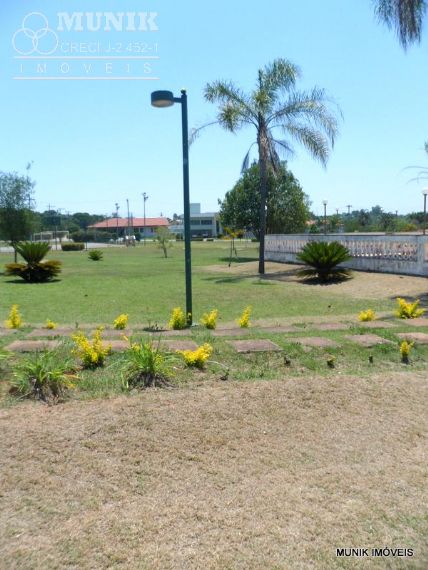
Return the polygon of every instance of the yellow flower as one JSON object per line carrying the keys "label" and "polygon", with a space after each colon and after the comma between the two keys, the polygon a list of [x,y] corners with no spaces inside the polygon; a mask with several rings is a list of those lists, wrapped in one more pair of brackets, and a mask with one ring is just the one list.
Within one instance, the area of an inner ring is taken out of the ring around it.
{"label": "yellow flower", "polygon": [[11,310],[9,314],[9,318],[5,321],[5,326],[8,328],[13,329],[17,329],[21,327],[23,323],[22,318],[19,312],[19,305],[16,304],[12,305]]}
{"label": "yellow flower", "polygon": [[177,351],[180,355],[181,354],[187,366],[192,367],[196,367],[202,369],[213,351],[212,345],[205,343],[199,347],[194,351],[189,350]]}
{"label": "yellow flower", "polygon": [[371,321],[375,320],[376,316],[376,312],[371,309],[367,309],[366,311],[361,311],[358,316],[359,321],[364,322]]}
{"label": "yellow flower", "polygon": [[46,320],[45,328],[51,330],[55,329],[57,328],[57,324],[51,320],[49,319]]}
{"label": "yellow flower", "polygon": [[184,313],[180,307],[177,307],[173,309],[169,324],[170,329],[179,330],[186,328],[187,323],[186,321],[186,317]]}
{"label": "yellow flower", "polygon": [[203,314],[203,315],[200,321],[207,329],[215,329],[216,327],[218,315],[218,311],[219,310],[215,309],[211,311],[211,312]]}
{"label": "yellow flower", "polygon": [[120,314],[114,321],[113,326],[114,324],[114,329],[120,330],[124,330],[126,327],[128,322],[128,318],[129,318],[128,314]]}
{"label": "yellow flower", "polygon": [[250,318],[252,310],[252,306],[247,306],[244,310],[241,316],[237,321],[240,327],[243,328],[248,328],[250,325]]}

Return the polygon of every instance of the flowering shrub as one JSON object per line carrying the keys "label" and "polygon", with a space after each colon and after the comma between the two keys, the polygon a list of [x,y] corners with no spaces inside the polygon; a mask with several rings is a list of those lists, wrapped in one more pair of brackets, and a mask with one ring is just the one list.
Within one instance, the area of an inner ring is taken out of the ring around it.
{"label": "flowering shrub", "polygon": [[9,318],[5,321],[5,326],[8,328],[13,329],[17,329],[21,327],[23,323],[22,318],[19,312],[19,305],[16,304],[12,305],[11,310],[9,314]]}
{"label": "flowering shrub", "polygon": [[396,312],[396,316],[400,318],[406,319],[410,319],[417,318],[421,316],[425,313],[425,309],[419,309],[418,306],[421,300],[417,300],[413,303],[407,302],[402,298],[398,298],[396,299],[398,306]]}
{"label": "flowering shrub", "polygon": [[199,347],[194,351],[189,350],[177,351],[178,353],[182,355],[186,365],[190,367],[195,367],[201,369],[203,368],[206,362],[212,353],[213,349],[211,345],[206,343]]}
{"label": "flowering shrub", "polygon": [[128,322],[128,318],[129,318],[128,314],[120,314],[114,321],[113,326],[114,324],[114,329],[120,330],[124,330],[126,327]]}
{"label": "flowering shrub", "polygon": [[241,328],[248,328],[250,325],[250,318],[252,310],[252,306],[247,306],[244,310],[241,316],[238,320],[238,323]]}
{"label": "flowering shrub", "polygon": [[184,313],[180,307],[177,307],[173,309],[169,324],[170,329],[179,330],[186,328],[186,317]]}
{"label": "flowering shrub", "polygon": [[409,343],[407,342],[409,341],[403,340],[400,345],[400,349],[401,361],[406,364],[410,363],[409,362],[409,356],[410,352],[413,347],[414,343],[413,342]]}
{"label": "flowering shrub", "polygon": [[219,310],[215,309],[211,311],[211,312],[203,314],[203,315],[200,321],[207,329],[215,329],[216,327],[218,315],[218,311]]}
{"label": "flowering shrub", "polygon": [[372,309],[368,309],[365,311],[361,311],[358,316],[359,321],[363,322],[372,321],[376,319],[376,313]]}
{"label": "flowering shrub", "polygon": [[72,336],[73,341],[74,341],[77,347],[71,352],[82,360],[84,368],[95,368],[104,364],[106,358],[111,352],[111,345],[104,345],[102,341],[102,329],[100,326],[95,332],[93,336],[93,340],[88,339],[82,331]]}
{"label": "flowering shrub", "polygon": [[51,330],[55,329],[57,328],[57,324],[51,320],[49,319],[46,320],[45,328]]}

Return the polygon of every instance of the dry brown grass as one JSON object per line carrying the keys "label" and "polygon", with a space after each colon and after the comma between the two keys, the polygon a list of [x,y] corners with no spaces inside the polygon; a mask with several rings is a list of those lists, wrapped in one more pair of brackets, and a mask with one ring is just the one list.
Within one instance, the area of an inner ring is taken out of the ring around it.
{"label": "dry brown grass", "polygon": [[[372,273],[352,271],[353,278],[347,281],[329,284],[327,288],[325,284],[305,284],[318,293],[335,293],[342,295],[359,297],[363,295],[366,299],[387,298],[394,299],[398,296],[422,296],[428,294],[427,281],[425,277],[410,276],[381,273]],[[302,284],[302,280],[297,277],[298,266],[294,264],[289,264],[266,262],[266,273],[262,278],[271,280]],[[256,278],[261,277],[258,273],[258,262],[232,263],[230,268],[226,265],[213,265],[202,268],[204,271]]]}
{"label": "dry brown grass", "polygon": [[5,570],[62,569],[300,569],[361,568],[363,560],[344,561],[335,558],[335,547],[414,547],[415,557],[405,560],[364,560],[370,568],[426,568],[428,562],[426,544],[427,529],[425,484],[426,374],[395,374],[388,377],[286,379],[280,382],[220,383],[168,391],[152,390],[136,396],[89,402],[72,402],[51,408],[34,403],[0,411],[0,456],[2,476],[0,507],[0,567]]}

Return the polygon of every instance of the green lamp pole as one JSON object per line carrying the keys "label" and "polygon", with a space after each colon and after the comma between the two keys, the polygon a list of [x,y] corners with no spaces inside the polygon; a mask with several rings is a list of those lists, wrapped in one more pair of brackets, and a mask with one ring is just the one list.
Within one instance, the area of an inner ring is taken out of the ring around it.
{"label": "green lamp pole", "polygon": [[183,189],[184,211],[184,233],[185,255],[185,274],[186,296],[186,313],[188,326],[192,326],[192,287],[191,264],[191,247],[190,224],[190,205],[189,182],[189,153],[188,130],[188,119],[187,96],[186,89],[181,89],[181,97],[175,97],[171,91],[156,91],[151,94],[151,105],[158,108],[164,108],[172,106],[175,103],[180,103],[182,112],[182,138],[183,160]]}
{"label": "green lamp pole", "polygon": [[422,191],[422,193],[424,197],[424,208],[423,227],[423,235],[426,235],[427,221],[427,202],[428,188],[424,188]]}

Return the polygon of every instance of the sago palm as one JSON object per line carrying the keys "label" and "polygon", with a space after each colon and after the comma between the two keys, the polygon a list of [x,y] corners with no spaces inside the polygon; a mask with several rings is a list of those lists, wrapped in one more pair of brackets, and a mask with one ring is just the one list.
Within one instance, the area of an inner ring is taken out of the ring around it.
{"label": "sago palm", "polygon": [[296,89],[296,83],[301,74],[299,68],[288,60],[279,59],[259,70],[255,89],[247,94],[230,82],[218,81],[208,84],[205,89],[205,98],[210,102],[218,104],[218,113],[217,120],[193,131],[193,138],[203,128],[216,123],[233,134],[246,125],[256,130],[256,140],[250,148],[243,162],[242,171],[249,167],[249,154],[252,146],[257,144],[260,175],[260,238],[259,273],[265,273],[264,248],[266,225],[266,208],[268,167],[276,173],[279,169],[281,155],[289,156],[293,154],[292,142],[297,142],[304,146],[314,158],[318,160],[325,166],[338,131],[336,114],[330,111],[331,102],[327,97],[324,90],[316,87],[309,91],[300,91]]}
{"label": "sago palm", "polygon": [[379,19],[387,24],[391,28],[395,28],[401,44],[404,49],[407,49],[408,45],[420,41],[424,17],[426,13],[427,5],[426,0],[374,0],[376,13]]}
{"label": "sago palm", "polygon": [[338,242],[318,242],[314,241],[306,244],[296,258],[310,267],[298,270],[298,275],[306,279],[312,279],[316,278],[323,283],[334,280],[341,280],[350,277],[350,270],[337,266],[351,259],[351,256],[347,248]]}

